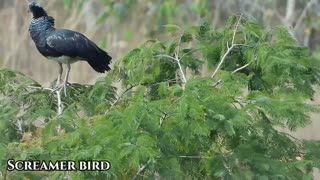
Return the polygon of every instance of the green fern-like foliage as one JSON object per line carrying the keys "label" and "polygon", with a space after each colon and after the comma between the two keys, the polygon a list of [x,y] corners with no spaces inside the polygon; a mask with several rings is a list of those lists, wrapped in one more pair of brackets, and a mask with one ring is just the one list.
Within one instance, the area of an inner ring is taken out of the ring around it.
{"label": "green fern-like foliage", "polygon": [[[319,141],[300,141],[277,129],[284,127],[293,130],[308,124],[310,120],[309,113],[318,111],[318,107],[307,102],[314,94],[313,86],[320,83],[319,58],[311,56],[307,49],[298,45],[284,28],[275,28],[271,31],[267,31],[253,22],[241,19],[236,27],[238,17],[231,17],[224,29],[215,30],[207,23],[182,30],[178,27],[174,27],[176,36],[172,35],[172,24],[170,28],[170,41],[151,40],[132,50],[116,63],[112,72],[91,86],[75,84],[68,88],[68,97],[62,99],[64,103],[64,113],[56,118],[57,103],[54,94],[41,89],[38,84],[22,74],[6,70],[0,70],[0,132],[2,137],[0,143],[1,172],[7,179],[36,178],[62,179],[69,175],[72,179],[127,179],[131,178],[152,179],[159,177],[163,179],[312,179],[312,168],[319,168]],[[15,172],[7,172],[5,161],[10,158],[17,159],[59,160],[108,160],[111,164],[111,170],[104,172]],[[226,57],[216,75],[212,79],[210,76],[222,59],[233,38],[236,45]],[[121,88],[114,88],[114,82],[121,83]],[[43,122],[42,127],[36,122]]]}

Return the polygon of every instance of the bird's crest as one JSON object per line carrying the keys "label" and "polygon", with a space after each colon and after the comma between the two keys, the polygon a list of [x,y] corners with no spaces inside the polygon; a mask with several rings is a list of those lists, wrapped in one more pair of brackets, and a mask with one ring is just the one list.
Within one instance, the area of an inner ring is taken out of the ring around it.
{"label": "bird's crest", "polygon": [[29,9],[32,14],[33,14],[33,18],[39,18],[44,16],[48,16],[47,13],[37,2],[33,1],[26,0],[28,3]]}

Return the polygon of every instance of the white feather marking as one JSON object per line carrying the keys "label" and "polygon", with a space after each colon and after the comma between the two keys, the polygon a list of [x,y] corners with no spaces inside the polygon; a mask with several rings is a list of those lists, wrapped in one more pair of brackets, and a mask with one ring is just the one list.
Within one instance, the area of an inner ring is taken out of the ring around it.
{"label": "white feather marking", "polygon": [[58,62],[65,64],[71,64],[80,60],[80,58],[72,58],[68,56],[61,56],[59,57],[47,57],[47,58],[55,61]]}

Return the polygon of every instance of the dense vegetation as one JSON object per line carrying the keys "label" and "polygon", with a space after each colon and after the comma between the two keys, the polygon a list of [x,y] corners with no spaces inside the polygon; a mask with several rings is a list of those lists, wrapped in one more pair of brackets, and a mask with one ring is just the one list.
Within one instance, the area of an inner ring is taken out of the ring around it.
{"label": "dense vegetation", "polygon": [[[170,41],[150,40],[127,53],[114,67],[112,72],[91,86],[78,84],[73,84],[68,87],[67,97],[62,96],[64,112],[57,117],[57,96],[47,88],[43,88],[36,82],[22,74],[5,69],[0,70],[0,134],[0,171],[6,179],[37,178],[61,179],[68,177],[75,179],[103,179],[107,178],[128,179],[256,179],[311,179],[313,168],[320,168],[320,141],[300,141],[278,129],[284,127],[293,130],[309,123],[309,112],[318,111],[318,107],[309,102],[314,96],[313,86],[320,83],[320,59],[312,56],[308,49],[298,45],[285,28],[278,27],[268,30],[244,18],[235,16],[230,18],[223,29],[213,29],[209,23],[183,29],[175,25],[165,25]],[[6,172],[6,162],[8,158],[17,159],[60,160],[64,159],[81,160],[88,159],[107,160],[111,162],[111,170],[104,172]],[[122,89],[116,89],[113,83],[121,83]]]}

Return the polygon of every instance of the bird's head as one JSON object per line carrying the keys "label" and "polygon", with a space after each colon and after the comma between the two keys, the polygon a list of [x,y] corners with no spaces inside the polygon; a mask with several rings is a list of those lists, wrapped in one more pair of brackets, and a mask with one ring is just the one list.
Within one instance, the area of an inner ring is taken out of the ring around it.
{"label": "bird's head", "polygon": [[46,11],[37,3],[35,1],[31,1],[31,3],[29,0],[25,0],[28,2],[29,10],[33,15],[33,18],[39,18],[44,16],[48,16]]}

